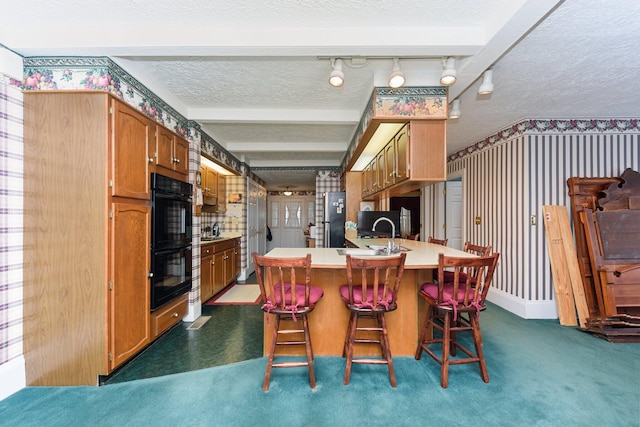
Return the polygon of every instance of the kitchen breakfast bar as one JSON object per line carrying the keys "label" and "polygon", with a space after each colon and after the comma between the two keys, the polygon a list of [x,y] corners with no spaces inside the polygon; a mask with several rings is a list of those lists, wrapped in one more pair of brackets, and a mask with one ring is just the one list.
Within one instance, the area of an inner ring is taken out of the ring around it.
{"label": "kitchen breakfast bar", "polygon": [[[323,356],[341,356],[349,317],[349,311],[341,300],[338,288],[347,282],[346,269],[346,255],[340,255],[337,248],[275,248],[265,256],[281,258],[303,257],[308,253],[312,255],[311,284],[324,289],[324,295],[308,318],[314,355]],[[426,310],[426,304],[418,294],[419,285],[432,278],[433,271],[437,269],[439,252],[449,256],[475,257],[463,251],[435,244],[396,238],[395,243],[400,245],[407,253],[404,273],[398,294],[397,304],[398,308],[386,315],[391,351],[394,356],[411,356],[415,354],[419,332]],[[371,246],[387,246],[387,239],[347,239],[348,246],[366,251]],[[264,321],[264,355],[268,354],[273,321]],[[279,354],[304,355],[304,349],[294,349],[287,345],[287,353],[279,351]],[[379,350],[372,346],[366,346],[371,348],[372,356]],[[363,348],[358,354],[368,355],[367,350]]]}

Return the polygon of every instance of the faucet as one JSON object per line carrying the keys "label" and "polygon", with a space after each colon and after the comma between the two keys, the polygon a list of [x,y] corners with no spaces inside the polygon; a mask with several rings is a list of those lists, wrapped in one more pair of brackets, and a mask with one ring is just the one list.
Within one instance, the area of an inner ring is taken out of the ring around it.
{"label": "faucet", "polygon": [[375,231],[376,226],[380,221],[384,220],[390,223],[392,228],[392,232],[391,237],[388,242],[388,251],[387,249],[388,254],[391,254],[394,250],[395,252],[395,225],[392,220],[386,217],[380,217],[374,222],[372,227],[372,231]]}

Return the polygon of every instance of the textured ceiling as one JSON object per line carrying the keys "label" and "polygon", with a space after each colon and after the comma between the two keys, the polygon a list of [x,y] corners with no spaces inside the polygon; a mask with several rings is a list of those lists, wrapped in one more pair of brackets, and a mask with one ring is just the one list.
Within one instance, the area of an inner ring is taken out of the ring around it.
{"label": "textured ceiling", "polygon": [[[449,98],[461,100],[462,118],[448,121],[448,153],[455,152],[523,118],[560,118],[639,117],[640,57],[637,53],[640,1],[620,0],[614,4],[597,0],[462,0],[436,1],[394,0],[373,2],[362,0],[319,1],[299,0],[255,1],[247,0],[223,1],[113,0],[106,4],[95,0],[51,0],[27,11],[19,1],[2,6],[3,15],[12,17],[0,26],[0,43],[24,56],[75,55],[109,56],[187,118],[199,122],[205,132],[258,173],[270,189],[313,189],[317,167],[338,167],[374,86],[384,86],[392,65],[391,57],[399,57],[409,86],[437,85],[443,56],[458,57],[458,81],[449,88]],[[368,56],[361,68],[345,60],[345,85],[337,89],[327,85],[331,57]],[[476,95],[483,71],[493,65],[495,91],[491,96]]]}

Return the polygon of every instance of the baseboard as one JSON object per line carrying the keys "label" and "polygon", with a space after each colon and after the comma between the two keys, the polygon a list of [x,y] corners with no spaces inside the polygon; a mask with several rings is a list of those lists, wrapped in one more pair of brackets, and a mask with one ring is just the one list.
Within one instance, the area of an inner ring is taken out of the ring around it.
{"label": "baseboard", "polygon": [[21,356],[1,365],[0,366],[0,401],[20,390],[26,386],[26,380],[25,361],[23,356]]}
{"label": "baseboard", "polygon": [[525,319],[558,319],[557,307],[554,301],[527,301],[497,289],[490,289],[487,296],[487,300]]}

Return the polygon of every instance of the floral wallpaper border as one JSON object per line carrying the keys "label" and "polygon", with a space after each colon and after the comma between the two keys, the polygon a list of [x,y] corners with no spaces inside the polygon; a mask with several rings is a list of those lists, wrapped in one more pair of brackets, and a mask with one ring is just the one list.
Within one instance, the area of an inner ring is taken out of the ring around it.
{"label": "floral wallpaper border", "polygon": [[198,123],[185,118],[117,64],[107,57],[28,57],[23,59],[23,80],[10,79],[9,84],[26,91],[33,90],[95,90],[108,92],[126,102],[158,123],[170,129],[190,142],[198,143],[203,151],[213,158],[241,175],[247,175],[263,186],[263,181],[250,172],[248,166],[237,159],[211,137],[202,131]]}
{"label": "floral wallpaper border", "polygon": [[487,148],[507,141],[515,137],[525,134],[538,133],[538,134],[555,133],[572,133],[577,134],[596,131],[603,133],[640,133],[640,119],[567,119],[563,120],[553,119],[528,119],[514,124],[467,147],[449,156],[446,160],[449,162],[457,160]]}

